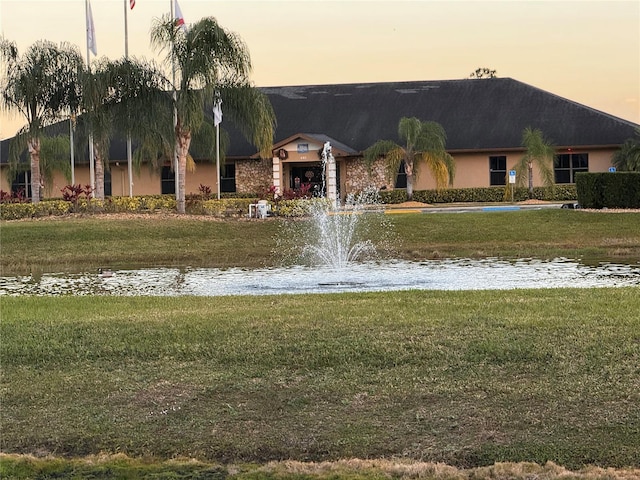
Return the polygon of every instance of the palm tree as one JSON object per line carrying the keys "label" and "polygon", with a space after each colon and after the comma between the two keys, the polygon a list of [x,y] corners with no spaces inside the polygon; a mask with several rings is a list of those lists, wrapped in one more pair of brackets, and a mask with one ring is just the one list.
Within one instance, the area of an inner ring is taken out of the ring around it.
{"label": "palm tree", "polygon": [[613,165],[620,171],[631,171],[640,172],[640,128],[637,128],[634,137],[627,140],[618,151],[614,153],[612,160]]}
{"label": "palm tree", "polygon": [[177,209],[179,213],[185,213],[185,174],[190,145],[194,134],[199,131],[204,122],[204,107],[213,104],[216,94],[222,99],[225,111],[225,118],[232,118],[250,142],[254,143],[264,158],[270,156],[275,124],[275,115],[267,97],[250,85],[248,78],[251,68],[250,56],[246,46],[239,36],[222,28],[213,17],[206,17],[186,29],[181,29],[169,15],[155,21],[152,26],[151,41],[154,47],[166,52],[166,64],[171,67],[175,81],[171,81],[174,88],[175,127],[174,142],[178,163]]}
{"label": "palm tree", "polygon": [[528,127],[523,130],[522,144],[525,148],[525,153],[521,159],[516,163],[515,167],[517,178],[517,185],[523,186],[526,178],[528,181],[529,199],[533,198],[533,168],[535,164],[540,174],[544,186],[552,188],[555,184],[554,177],[554,161],[556,154],[554,147],[549,141],[545,139],[541,130]]}
{"label": "palm tree", "polygon": [[41,141],[44,135],[44,129],[62,118],[71,105],[78,103],[78,75],[82,68],[83,62],[77,47],[64,43],[59,46],[49,41],[34,42],[21,57],[14,42],[0,38],[0,56],[2,60],[2,83],[0,87],[0,106],[9,111],[22,115],[26,121],[26,125],[18,131],[10,146],[10,155],[12,163],[18,163],[20,155],[27,147],[30,158],[32,203],[37,203],[40,199],[41,182],[40,165]]}
{"label": "palm tree", "polygon": [[380,140],[364,151],[364,157],[367,162],[371,163],[381,157],[385,158],[388,179],[394,182],[400,167],[404,163],[407,181],[407,198],[412,199],[414,179],[418,174],[419,165],[425,163],[430,170],[436,182],[436,187],[440,189],[452,184],[455,174],[455,165],[453,157],[445,151],[446,134],[443,128],[439,123],[430,121],[424,122],[414,117],[404,117],[399,120],[398,135],[405,145],[401,146],[390,140]]}
{"label": "palm tree", "polygon": [[104,61],[95,65],[94,70],[84,70],[81,75],[82,97],[81,105],[83,112],[83,123],[88,137],[92,139],[95,164],[95,189],[93,194],[96,199],[104,199],[104,171],[108,166],[108,151],[114,125],[112,113],[108,107],[108,102],[113,89],[111,85],[110,77],[109,64]]}
{"label": "palm tree", "polygon": [[167,92],[170,86],[156,65],[146,61],[128,58],[123,58],[108,63],[105,67],[108,77],[106,81],[110,89],[110,95],[106,101],[108,109],[113,120],[114,131],[136,139],[138,146],[134,153],[133,159],[137,169],[143,161],[147,161],[152,168],[158,168],[159,162],[172,157],[171,152],[175,134],[172,124],[173,116],[171,98]]}
{"label": "palm tree", "polygon": [[69,161],[70,157],[70,140],[68,135],[58,135],[54,136],[46,136],[41,139],[41,162],[40,167],[42,183],[50,190],[53,184],[54,171],[62,172],[68,183],[71,178],[71,166]]}

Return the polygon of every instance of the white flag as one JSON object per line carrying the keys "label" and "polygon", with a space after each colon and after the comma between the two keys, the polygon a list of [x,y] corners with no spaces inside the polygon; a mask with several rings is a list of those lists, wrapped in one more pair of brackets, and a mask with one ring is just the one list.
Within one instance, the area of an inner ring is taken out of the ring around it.
{"label": "white flag", "polygon": [[214,126],[218,126],[222,121],[222,115],[223,117],[221,106],[222,100],[219,98],[217,98],[213,108],[213,114]]}
{"label": "white flag", "polygon": [[174,14],[176,26],[181,26],[186,32],[186,28],[185,21],[183,15],[181,11],[177,0],[174,0]]}
{"label": "white flag", "polygon": [[87,38],[87,46],[92,53],[97,57],[97,46],[93,19],[90,1],[87,0],[86,20]]}

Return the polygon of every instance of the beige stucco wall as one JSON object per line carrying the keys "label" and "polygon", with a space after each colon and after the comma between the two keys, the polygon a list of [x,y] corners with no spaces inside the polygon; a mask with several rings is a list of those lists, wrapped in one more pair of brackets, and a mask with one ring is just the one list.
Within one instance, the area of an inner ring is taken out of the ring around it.
{"label": "beige stucco wall", "polygon": [[[453,188],[489,187],[489,155],[505,155],[507,159],[507,170],[511,169],[522,156],[522,152],[503,152],[498,151],[489,153],[453,153],[457,168]],[[342,197],[351,192],[360,191],[370,185],[391,187],[386,180],[383,162],[377,162],[369,169],[361,159],[349,157],[337,157],[337,166],[340,170],[340,192]],[[272,183],[273,165],[272,159],[266,160],[236,160],[236,183],[238,192],[251,193],[259,193],[267,190]],[[186,180],[186,194],[198,194],[200,184],[210,187],[214,194],[217,190],[217,177],[214,163],[198,163],[195,172],[188,172]],[[134,195],[152,195],[161,193],[160,174],[143,166],[138,173],[134,169],[133,190]],[[587,152],[589,156],[589,172],[606,172],[611,165],[611,158],[616,149],[577,149],[570,152],[566,149],[562,149],[557,153],[580,153]],[[309,151],[304,154],[297,154],[295,142],[291,142],[288,160],[282,162],[283,174],[283,184],[286,188],[289,184],[287,164],[309,161],[318,163],[317,150],[322,146],[309,144]],[[113,196],[128,196],[128,177],[126,161],[111,165]],[[60,173],[56,173],[51,186],[45,188],[44,198],[60,197],[62,188],[69,183]],[[415,190],[434,189],[435,183],[427,168],[422,167],[414,186]],[[85,185],[89,183],[89,170],[87,165],[75,168],[75,183]],[[7,177],[8,168],[4,167],[0,169],[0,189],[10,191],[10,183]],[[534,186],[542,185],[538,173],[534,171]]]}
{"label": "beige stucco wall", "polygon": [[572,153],[576,153],[589,152],[589,172],[606,172],[612,165],[612,157],[616,150],[617,149],[605,149],[601,150],[592,151],[584,150],[576,150]]}
{"label": "beige stucco wall", "polygon": [[[454,188],[463,188],[486,187],[490,185],[489,156],[506,155],[507,171],[511,170],[522,157],[524,152],[503,152],[497,151],[489,153],[452,153],[456,164],[456,173],[453,185]],[[594,150],[578,149],[573,150],[561,149],[557,153],[589,153],[589,172],[606,172],[611,165],[611,159],[615,149]],[[426,166],[421,166],[413,190],[435,189],[435,181]],[[542,182],[538,171],[534,166],[534,186],[541,186]]]}

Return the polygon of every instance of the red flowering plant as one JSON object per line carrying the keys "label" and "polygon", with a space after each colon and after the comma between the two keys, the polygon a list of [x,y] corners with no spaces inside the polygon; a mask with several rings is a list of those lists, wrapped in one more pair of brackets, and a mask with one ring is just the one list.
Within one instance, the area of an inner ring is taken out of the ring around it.
{"label": "red flowering plant", "polygon": [[83,186],[79,184],[75,185],[67,185],[61,189],[63,200],[70,202],[77,208],[78,201],[82,198],[90,199],[93,190],[90,185]]}
{"label": "red flowering plant", "polygon": [[16,191],[10,192],[0,190],[0,203],[25,203],[30,200],[26,197],[24,188],[21,188]]}

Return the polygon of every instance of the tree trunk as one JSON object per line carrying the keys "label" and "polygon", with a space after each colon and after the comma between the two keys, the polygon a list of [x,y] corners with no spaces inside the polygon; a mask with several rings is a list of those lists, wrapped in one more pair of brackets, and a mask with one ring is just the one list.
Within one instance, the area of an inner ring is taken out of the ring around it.
{"label": "tree trunk", "polygon": [[94,198],[104,200],[104,167],[102,159],[100,152],[99,146],[94,142],[95,171],[95,187]]}
{"label": "tree trunk", "polygon": [[407,196],[407,200],[411,200],[413,195],[414,171],[413,162],[405,162],[406,184],[407,182],[406,190]]}
{"label": "tree trunk", "polygon": [[31,199],[34,204],[40,201],[41,180],[40,171],[40,140],[37,138],[32,138],[28,140],[28,148],[30,156],[31,180]]}
{"label": "tree trunk", "polygon": [[529,162],[528,167],[528,179],[529,195],[529,199],[533,199],[533,164]]}
{"label": "tree trunk", "polygon": [[183,215],[186,211],[185,196],[186,184],[185,180],[186,172],[186,164],[191,138],[191,132],[188,130],[184,130],[176,128],[177,132],[177,139],[178,145],[177,149],[178,155],[178,171],[179,179],[177,187],[178,188],[177,195],[177,212]]}

